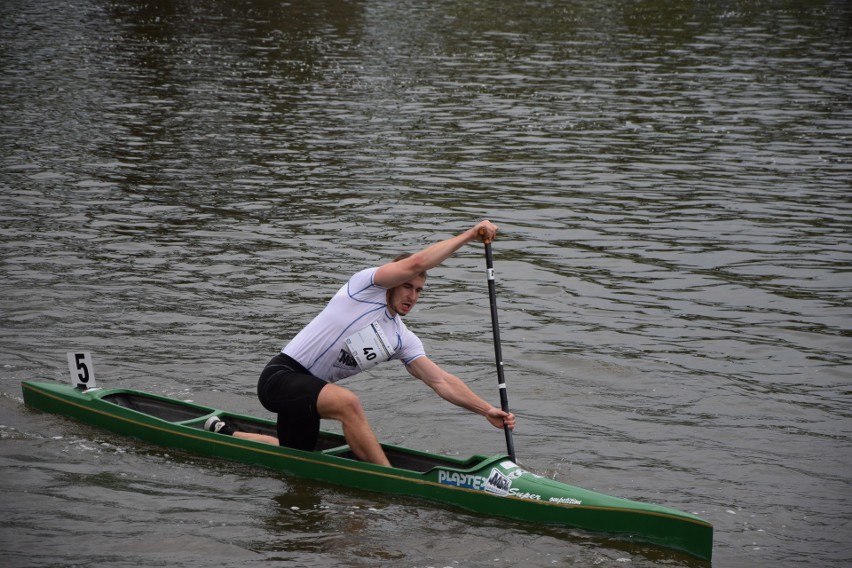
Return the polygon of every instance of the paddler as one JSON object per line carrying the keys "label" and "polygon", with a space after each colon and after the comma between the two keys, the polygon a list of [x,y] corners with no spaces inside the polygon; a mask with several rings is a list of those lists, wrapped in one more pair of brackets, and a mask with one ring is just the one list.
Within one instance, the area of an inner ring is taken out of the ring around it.
{"label": "paddler", "polygon": [[341,421],[346,441],[360,460],[388,466],[389,462],[369,424],[359,398],[351,391],[335,383],[388,360],[400,360],[410,374],[424,382],[445,400],[483,416],[495,427],[514,429],[516,416],[490,404],[478,396],[458,377],[444,370],[426,356],[422,341],[401,321],[417,303],[424,288],[428,270],[438,266],[466,244],[475,241],[490,242],[496,235],[499,227],[486,220],[458,235],[436,243],[414,254],[405,254],[384,265],[359,271],[346,282],[318,315],[273,357],[262,372],[258,384],[258,398],[267,410],[277,413],[277,437],[237,431],[217,417],[211,417],[205,426],[208,430],[308,451],[314,450],[318,438],[321,418]]}

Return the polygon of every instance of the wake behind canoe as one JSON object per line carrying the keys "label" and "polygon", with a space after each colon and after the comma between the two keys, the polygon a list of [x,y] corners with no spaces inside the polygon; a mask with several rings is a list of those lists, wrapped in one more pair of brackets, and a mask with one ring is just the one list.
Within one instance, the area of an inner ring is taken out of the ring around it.
{"label": "wake behind canoe", "polygon": [[424,498],[486,515],[511,518],[530,523],[550,523],[617,535],[628,540],[645,542],[680,551],[701,559],[711,559],[713,526],[699,517],[670,508],[618,498],[564,484],[526,471],[505,456],[475,455],[465,459],[439,455],[393,445],[382,446],[392,465],[388,467],[358,461],[340,434],[321,432],[316,451],[308,452],[241,439],[206,431],[203,427],[207,418],[217,414],[242,431],[276,436],[275,422],[129,389],[91,389],[87,391],[57,383],[23,381],[22,386],[25,403],[40,410],[63,415],[120,434],[202,455],[262,466],[295,476],[371,491]]}

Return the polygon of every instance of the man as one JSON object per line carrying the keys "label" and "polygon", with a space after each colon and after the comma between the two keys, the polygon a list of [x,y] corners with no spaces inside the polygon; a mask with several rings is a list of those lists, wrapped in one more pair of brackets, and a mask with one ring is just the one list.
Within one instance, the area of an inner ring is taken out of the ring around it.
{"label": "man", "polygon": [[346,440],[358,459],[386,466],[390,465],[368,422],[358,396],[335,382],[391,359],[401,360],[410,374],[423,381],[445,400],[484,416],[494,427],[514,429],[515,416],[491,405],[479,397],[457,377],[445,371],[427,357],[420,341],[401,320],[416,304],[424,288],[427,270],[438,266],[466,243],[493,239],[499,227],[487,221],[483,221],[465,232],[434,244],[412,255],[404,255],[380,267],[363,270],[354,275],[329,302],[325,309],[270,361],[263,371],[258,384],[258,398],[267,410],[278,413],[278,438],[245,432],[235,432],[215,416],[207,421],[207,429],[236,436],[311,451],[315,448],[321,418],[340,420]]}

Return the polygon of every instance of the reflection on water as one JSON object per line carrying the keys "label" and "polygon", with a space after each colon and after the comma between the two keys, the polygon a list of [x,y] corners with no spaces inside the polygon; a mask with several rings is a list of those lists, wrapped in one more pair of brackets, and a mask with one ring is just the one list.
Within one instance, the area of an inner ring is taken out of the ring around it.
{"label": "reflection on water", "polygon": [[[850,279],[850,11],[845,2],[701,5],[690,2],[529,2],[517,4],[322,0],[315,2],[77,2],[43,0],[0,5],[0,265],[4,468],[25,474],[3,490],[49,496],[9,506],[24,517],[65,527],[50,499],[83,486],[73,510],[106,506],[99,496],[132,495],[138,510],[122,512],[115,530],[131,530],[162,514],[179,528],[225,512],[234,539],[221,553],[245,561],[290,558],[310,565],[338,565],[334,547],[357,548],[357,535],[370,535],[351,565],[449,563],[460,558],[488,566],[498,556],[535,567],[572,559],[584,564],[630,557],[639,566],[669,562],[577,534],[533,535],[439,509],[390,505],[348,516],[348,493],[301,495],[296,483],[276,492],[261,474],[242,473],[240,480],[170,475],[172,466],[123,442],[108,472],[82,448],[40,437],[47,427],[68,435],[78,428],[19,408],[20,379],[65,377],[64,350],[92,350],[101,379],[256,414],[255,377],[271,353],[303,326],[352,270],[429,243],[489,216],[504,228],[494,250],[510,401],[521,418],[515,440],[520,460],[533,470],[591,488],[698,512],[717,525],[716,559],[725,566],[811,563],[842,566],[847,539],[850,450]],[[470,246],[431,276],[427,292],[410,321],[433,357],[496,400],[482,251]],[[402,376],[400,369],[384,369],[353,383],[383,440],[456,455],[501,452],[501,437]],[[72,537],[57,528],[43,563],[71,564],[88,552],[68,543],[100,533],[98,518],[80,512],[86,521]],[[104,487],[137,468],[152,468],[167,481],[150,486]],[[195,566],[211,544],[201,531],[174,562]],[[1,524],[9,542],[33,542],[36,522]],[[60,453],[83,475],[71,478],[50,470]],[[465,550],[432,551],[462,533],[473,539]],[[186,509],[145,510],[195,499]],[[247,509],[231,507],[250,492]]]}
{"label": "reflection on water", "polygon": [[333,555],[346,550],[352,562],[361,559],[390,560],[401,560],[405,558],[404,552],[395,550],[404,529],[381,508],[377,508],[376,499],[384,501],[383,497],[375,495],[375,499],[364,500],[364,495],[344,490],[327,491],[324,487],[306,482],[293,487],[292,491],[274,498],[278,506],[276,513],[267,519],[270,533],[285,536],[270,542],[258,542],[255,546],[260,550],[278,553],[320,556]]}

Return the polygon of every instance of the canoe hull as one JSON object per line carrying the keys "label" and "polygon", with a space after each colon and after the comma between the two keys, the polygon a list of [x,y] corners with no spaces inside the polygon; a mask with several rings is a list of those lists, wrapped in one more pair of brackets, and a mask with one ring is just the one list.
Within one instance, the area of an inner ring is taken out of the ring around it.
{"label": "canoe hull", "polygon": [[486,515],[510,518],[532,523],[555,524],[616,535],[624,539],[644,542],[683,552],[700,559],[711,560],[713,528],[708,522],[696,516],[665,507],[617,498],[554,481],[524,470],[505,456],[474,455],[466,459],[441,456],[393,445],[382,445],[394,467],[390,468],[357,461],[341,435],[322,431],[317,451],[308,452],[245,440],[205,431],[203,425],[206,418],[214,414],[224,416],[241,430],[275,435],[275,422],[231,413],[129,389],[83,390],[55,383],[24,381],[22,385],[25,404],[40,410],[65,416],[123,435],[197,454],[266,467],[289,475],[371,491],[424,498]]}

